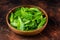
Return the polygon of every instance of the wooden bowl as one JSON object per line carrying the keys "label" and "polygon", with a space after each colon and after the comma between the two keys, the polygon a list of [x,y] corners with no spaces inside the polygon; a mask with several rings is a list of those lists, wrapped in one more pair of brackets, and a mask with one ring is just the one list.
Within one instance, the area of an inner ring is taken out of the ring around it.
{"label": "wooden bowl", "polygon": [[[19,6],[15,7],[7,13],[6,20],[7,24],[11,30],[17,34],[28,36],[35,35],[43,31],[46,26],[48,22],[48,16],[46,12],[41,8],[33,5],[21,5],[23,6]],[[43,12],[43,13],[46,17],[47,18],[46,23],[42,26],[44,27],[31,31],[24,31],[18,30],[11,26],[8,19],[11,12],[15,10],[15,9],[19,7],[30,7],[28,8],[32,7],[36,7]]]}

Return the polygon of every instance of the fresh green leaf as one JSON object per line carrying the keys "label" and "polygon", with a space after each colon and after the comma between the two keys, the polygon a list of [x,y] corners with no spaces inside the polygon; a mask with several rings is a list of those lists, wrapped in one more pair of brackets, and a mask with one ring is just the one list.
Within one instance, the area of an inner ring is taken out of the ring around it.
{"label": "fresh green leaf", "polygon": [[46,17],[44,18],[43,18],[38,26],[38,28],[42,27],[46,21]]}
{"label": "fresh green leaf", "polygon": [[24,24],[21,19],[22,18],[18,17],[18,23],[19,21],[17,29],[22,30],[24,30]]}
{"label": "fresh green leaf", "polygon": [[10,22],[13,22],[13,13],[11,13],[10,18]]}

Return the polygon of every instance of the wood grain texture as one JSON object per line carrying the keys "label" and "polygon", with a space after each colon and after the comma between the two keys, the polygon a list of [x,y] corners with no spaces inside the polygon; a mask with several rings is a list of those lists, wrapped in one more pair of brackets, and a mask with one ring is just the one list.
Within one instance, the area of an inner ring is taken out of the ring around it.
{"label": "wood grain texture", "polygon": [[[45,0],[41,0],[39,1],[39,0],[30,0],[28,1],[28,0],[19,0],[19,2],[18,1],[17,2],[15,1],[12,2],[10,0],[2,0],[0,1],[0,40],[60,40],[60,3],[59,0],[58,1],[55,1],[53,0],[53,2],[47,0],[46,2]],[[34,36],[29,36],[28,38],[27,36],[21,36],[21,35],[18,35],[12,32],[8,27],[6,23],[5,18],[7,13],[8,13],[9,10],[11,10],[14,7],[19,5],[35,5],[38,6],[42,8],[46,11],[49,17],[49,21],[47,27],[40,34]],[[17,3],[18,2],[18,3]]]}

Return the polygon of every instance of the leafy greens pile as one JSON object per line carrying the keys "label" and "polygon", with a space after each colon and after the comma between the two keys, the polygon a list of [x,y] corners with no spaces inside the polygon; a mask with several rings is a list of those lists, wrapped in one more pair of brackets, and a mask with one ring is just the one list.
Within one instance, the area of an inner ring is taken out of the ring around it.
{"label": "leafy greens pile", "polygon": [[22,7],[18,7],[20,8],[16,8],[13,12],[12,11],[9,17],[10,24],[18,30],[28,31],[33,30],[34,30],[41,27],[45,24],[46,20],[46,18],[47,17],[43,16],[43,12],[41,11],[37,8],[32,8]]}

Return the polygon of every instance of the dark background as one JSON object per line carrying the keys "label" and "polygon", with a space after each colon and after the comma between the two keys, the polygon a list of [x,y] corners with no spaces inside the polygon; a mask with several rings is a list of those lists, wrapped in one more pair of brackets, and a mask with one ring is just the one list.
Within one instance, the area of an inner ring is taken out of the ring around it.
{"label": "dark background", "polygon": [[[0,0],[0,40],[60,40],[60,0]],[[48,25],[47,26],[40,34],[33,36],[28,37],[24,36],[18,35],[12,32],[8,27],[5,20],[7,19],[5,19],[6,15],[9,11],[10,10],[14,7],[19,6],[20,5],[33,5],[38,6],[42,8],[47,12],[49,19]]]}

